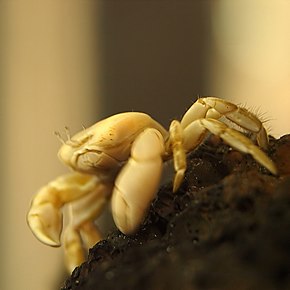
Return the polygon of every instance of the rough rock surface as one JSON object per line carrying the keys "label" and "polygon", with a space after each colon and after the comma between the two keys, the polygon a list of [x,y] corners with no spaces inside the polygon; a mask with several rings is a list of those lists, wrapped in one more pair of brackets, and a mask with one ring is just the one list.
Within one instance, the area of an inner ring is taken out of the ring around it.
{"label": "rough rock surface", "polygon": [[90,251],[87,262],[75,269],[71,276],[64,284],[62,290],[125,289],[153,289],[159,290],[188,289],[290,289],[290,134],[276,140],[271,138],[268,153],[278,166],[279,176],[273,176],[254,161],[251,156],[243,155],[223,144],[219,138],[212,136],[199,148],[188,156],[188,168],[185,181],[177,193],[172,194],[171,183],[163,186],[152,204],[147,218],[137,233],[132,236],[126,236],[118,231],[113,232],[104,240],[95,245]]}

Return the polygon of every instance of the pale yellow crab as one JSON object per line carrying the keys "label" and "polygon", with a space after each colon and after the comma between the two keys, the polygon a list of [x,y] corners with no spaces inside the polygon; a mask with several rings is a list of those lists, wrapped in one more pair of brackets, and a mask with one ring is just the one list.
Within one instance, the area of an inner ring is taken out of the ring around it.
{"label": "pale yellow crab", "polygon": [[[27,218],[29,226],[36,237],[42,242],[51,246],[61,246],[60,237],[63,225],[62,208],[66,203],[70,205],[70,221],[64,232],[64,247],[67,266],[70,271],[84,260],[84,248],[88,249],[102,238],[94,222],[102,212],[106,204],[111,200],[112,215],[115,223],[119,230],[125,234],[130,234],[136,231],[146,215],[149,206],[159,186],[164,161],[172,158],[176,174],[173,183],[173,191],[177,190],[182,182],[186,166],[186,153],[195,149],[203,140],[208,130],[218,136],[238,151],[251,154],[256,160],[273,174],[277,173],[275,165],[259,147],[266,149],[268,144],[268,136],[262,123],[254,114],[227,101],[213,97],[204,97],[197,100],[185,114],[180,122],[175,120],[171,124],[168,132],[160,124],[144,113],[132,112],[118,114],[98,122],[89,128],[85,129],[71,138],[68,133],[68,140],[63,142],[58,154],[59,158],[73,170],[71,173],[61,176],[40,189],[33,200]],[[229,127],[219,119],[223,117],[231,121],[253,136],[258,146],[240,132],[235,129]]]}

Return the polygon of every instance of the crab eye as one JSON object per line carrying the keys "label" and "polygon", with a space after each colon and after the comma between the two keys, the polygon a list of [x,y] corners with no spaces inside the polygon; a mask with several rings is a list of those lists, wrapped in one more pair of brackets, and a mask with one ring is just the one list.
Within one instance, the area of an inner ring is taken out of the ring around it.
{"label": "crab eye", "polygon": [[77,166],[82,170],[89,170],[93,168],[97,168],[99,163],[101,163],[102,157],[102,152],[100,151],[95,151],[91,152],[86,152],[78,156],[77,161]]}
{"label": "crab eye", "polygon": [[83,138],[78,138],[77,140],[73,138],[67,140],[66,143],[68,145],[74,148],[78,148],[87,142],[91,139],[92,135],[84,135]]}

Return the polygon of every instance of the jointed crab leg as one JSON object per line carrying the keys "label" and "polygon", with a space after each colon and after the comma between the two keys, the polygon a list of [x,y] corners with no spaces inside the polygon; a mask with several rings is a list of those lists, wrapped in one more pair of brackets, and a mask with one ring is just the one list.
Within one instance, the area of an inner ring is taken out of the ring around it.
{"label": "jointed crab leg", "polygon": [[70,223],[66,228],[63,235],[64,251],[64,255],[66,267],[70,272],[77,266],[85,261],[85,255],[88,251],[93,246],[102,239],[102,235],[93,221],[87,221],[78,229],[73,228]]}
{"label": "jointed crab leg", "polygon": [[64,257],[66,269],[70,272],[77,266],[84,262],[85,257],[84,255],[84,251],[82,243],[82,238],[80,232],[72,227],[73,226],[69,225],[65,228],[63,235],[64,247]]}
{"label": "jointed crab leg", "polygon": [[252,113],[247,110],[225,100],[214,97],[204,97],[198,99],[188,110],[183,117],[181,121],[183,128],[186,128],[192,121],[203,118],[209,118],[218,119],[223,116],[225,117],[242,128],[256,135],[258,145],[263,148],[267,148],[268,144],[268,137],[265,129],[262,122]]}
{"label": "jointed crab leg", "polygon": [[173,192],[176,192],[180,186],[183,180],[185,171],[186,169],[186,152],[185,152],[183,143],[184,141],[184,134],[183,129],[179,121],[175,120],[171,122],[169,130],[169,140],[166,142],[166,146],[167,154],[171,155],[172,153],[173,157],[173,162],[175,171],[175,175],[173,183]]}
{"label": "jointed crab leg", "polygon": [[199,145],[203,138],[207,130],[223,139],[225,143],[236,149],[241,152],[251,154],[254,159],[274,174],[277,174],[277,170],[275,165],[263,151],[257,146],[252,143],[250,139],[249,139],[240,132],[230,128],[223,123],[217,120],[209,118],[205,119],[195,120],[184,129],[184,143],[183,143],[185,151],[190,151]]}
{"label": "jointed crab leg", "polygon": [[102,236],[94,221],[102,212],[108,201],[108,198],[99,192],[95,191],[74,202],[69,207],[70,211],[69,224],[64,232],[64,250],[66,265],[69,270],[73,270],[76,266],[81,264],[85,259],[84,253],[99,241],[101,240]]}
{"label": "jointed crab leg", "polygon": [[223,123],[217,120],[223,116],[248,131],[256,135],[258,144],[263,148],[267,148],[268,143],[268,139],[266,131],[261,121],[253,114],[248,111],[222,99],[211,97],[205,97],[197,100],[189,109],[185,114],[180,122],[175,120],[171,123],[169,131],[169,138],[166,143],[166,155],[173,155],[173,159],[174,167],[176,172],[173,184],[173,192],[178,189],[183,179],[184,173],[186,169],[186,157],[185,153],[195,149],[204,139],[205,135],[208,131],[222,138],[227,143],[234,148],[242,152],[251,154],[256,160],[274,174],[276,174],[277,170],[275,165],[261,149],[253,144],[248,138],[238,131],[230,128]]}

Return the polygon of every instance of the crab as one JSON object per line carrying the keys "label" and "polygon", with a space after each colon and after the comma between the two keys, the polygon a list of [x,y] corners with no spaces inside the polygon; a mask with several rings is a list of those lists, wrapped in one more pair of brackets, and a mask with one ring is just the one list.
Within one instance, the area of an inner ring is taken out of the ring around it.
{"label": "crab", "polygon": [[[275,175],[277,171],[275,164],[263,151],[267,149],[268,141],[268,136],[262,121],[254,114],[245,109],[225,100],[214,97],[204,97],[198,99],[187,111],[180,121],[172,120],[168,131],[161,125],[147,114],[139,112],[129,112],[117,114],[100,121],[72,137],[66,129],[67,137],[66,141],[57,133],[63,144],[58,153],[58,157],[73,171],[57,178],[40,189],[32,201],[27,217],[28,224],[33,233],[41,242],[50,246],[57,247],[61,245],[61,235],[63,227],[63,217],[62,208],[68,203],[70,218],[63,235],[63,240],[66,264],[69,272],[84,261],[85,252],[96,243],[101,240],[101,234],[94,221],[100,216],[107,204],[111,201],[112,216],[117,227],[122,233],[129,235],[137,231],[145,217],[148,209],[157,192],[162,174],[163,162],[172,159],[175,171],[173,182],[173,192],[177,191],[183,180],[186,168],[186,154],[196,148],[204,139],[208,131],[216,135],[233,148],[243,153],[250,154],[259,163]],[[236,124],[236,130],[224,122]],[[246,137],[241,131],[249,133],[251,138]]]}

